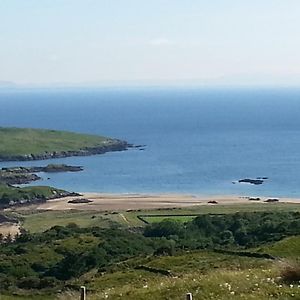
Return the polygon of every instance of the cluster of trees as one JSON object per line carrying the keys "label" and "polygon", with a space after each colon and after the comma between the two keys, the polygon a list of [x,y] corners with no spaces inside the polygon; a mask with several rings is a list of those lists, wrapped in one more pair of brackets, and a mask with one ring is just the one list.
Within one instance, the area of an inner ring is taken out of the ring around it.
{"label": "cluster of trees", "polygon": [[117,263],[132,257],[152,255],[171,255],[179,249],[221,248],[249,247],[280,239],[286,236],[300,234],[300,213],[273,212],[275,213],[259,212],[261,213],[240,213],[229,215],[205,215],[195,218],[192,222],[182,223],[167,219],[159,223],[147,225],[143,232],[126,230],[115,227],[103,229],[98,227],[80,228],[74,223],[67,226],[55,226],[45,232],[32,234],[24,232],[14,240],[0,244],[0,289],[9,290],[14,288],[29,289],[57,288],[64,285],[69,280],[78,277],[92,269],[97,268],[101,273]]}
{"label": "cluster of trees", "polygon": [[300,212],[249,212],[247,213],[241,213],[222,215],[204,215],[196,217],[193,221],[184,224],[170,219],[166,219],[159,223],[155,223],[148,225],[145,229],[144,235],[148,237],[166,237],[176,241],[177,246],[190,249],[213,247],[227,247],[234,246],[251,247],[259,245],[263,243],[279,240],[286,236],[295,235],[300,234]]}

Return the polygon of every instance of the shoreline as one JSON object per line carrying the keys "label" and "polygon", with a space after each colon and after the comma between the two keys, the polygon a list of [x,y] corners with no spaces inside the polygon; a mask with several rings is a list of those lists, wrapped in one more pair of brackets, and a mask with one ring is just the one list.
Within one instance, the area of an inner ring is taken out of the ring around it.
{"label": "shoreline", "polygon": [[[78,196],[73,196],[61,198],[56,198],[49,200],[44,203],[30,205],[17,208],[17,209],[22,210],[34,209],[41,210],[72,210],[70,209],[81,210],[110,211],[120,211],[146,209],[157,209],[178,208],[208,205],[212,206],[241,204],[243,205],[252,204],[258,204],[272,205],[280,203],[300,204],[300,198],[287,198],[289,197],[278,198],[278,201],[267,203],[266,200],[272,198],[268,197],[260,197],[261,200],[249,200],[250,197],[231,195],[200,196],[185,194],[149,194],[133,193],[129,194],[115,193],[97,193],[85,192]],[[68,203],[68,201],[75,199],[87,199],[92,202],[87,203]]]}

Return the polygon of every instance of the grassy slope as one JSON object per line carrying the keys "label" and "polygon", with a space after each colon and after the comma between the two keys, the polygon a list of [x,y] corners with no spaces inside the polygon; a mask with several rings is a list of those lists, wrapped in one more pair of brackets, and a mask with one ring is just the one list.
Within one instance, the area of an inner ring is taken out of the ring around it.
{"label": "grassy slope", "polygon": [[41,154],[46,151],[49,152],[58,151],[56,152],[64,151],[79,150],[86,147],[92,147],[101,146],[106,141],[111,140],[104,137],[61,131],[37,129],[9,128],[4,128],[0,127],[0,156],[18,155],[35,154]]}
{"label": "grassy slope", "polygon": [[[99,276],[94,276],[87,286],[89,290],[93,290],[94,294],[89,299],[122,299],[126,300],[141,299],[149,300],[156,299],[172,299],[177,300],[184,299],[185,293],[192,292],[195,300],[214,299],[226,300],[231,299],[256,299],[260,300],[271,299],[299,299],[300,295],[300,288],[296,285],[291,286],[287,284],[283,284],[278,277],[280,274],[280,265],[276,262],[268,260],[227,255],[218,254],[207,251],[199,251],[191,253],[187,253],[171,257],[159,257],[148,260],[134,261],[133,264],[142,264],[148,266],[169,270],[173,273],[172,277],[155,274],[145,271],[128,268],[132,263],[129,261],[114,272]],[[264,248],[267,250],[285,247],[289,247],[291,239],[287,239]],[[299,247],[300,243],[300,237],[293,237],[292,239]],[[276,254],[285,257],[285,252],[276,251]],[[66,292],[65,299],[71,299]],[[299,254],[294,251],[294,257]]]}
{"label": "grassy slope", "polygon": [[[280,264],[269,260],[219,254],[208,251],[197,251],[169,257],[170,256],[131,259],[118,265],[112,266],[111,271],[101,275],[92,271],[73,283],[79,286],[84,283],[87,287],[89,300],[104,299],[128,300],[139,299],[149,300],[160,299],[166,299],[182,300],[187,292],[192,292],[195,300],[218,299],[223,300],[234,299],[238,300],[253,299],[263,300],[268,299],[300,299],[300,289],[296,283],[292,286],[282,283],[278,277],[280,273]],[[265,247],[265,252],[276,249],[276,255],[286,256],[282,249],[289,247],[291,241],[300,246],[300,237],[292,237]],[[171,270],[173,277],[156,274],[146,271],[133,269],[138,265],[144,265],[156,268]],[[72,291],[65,291],[56,298],[52,295],[46,296],[42,299],[71,299],[79,299],[79,293]],[[27,297],[2,296],[1,300],[38,299],[31,296]],[[295,251],[292,257],[297,257],[299,252]]]}
{"label": "grassy slope", "polygon": [[266,246],[261,248],[260,251],[269,253],[275,256],[283,257],[287,258],[296,259],[300,261],[300,236],[295,236],[297,237],[289,237],[274,244]]}

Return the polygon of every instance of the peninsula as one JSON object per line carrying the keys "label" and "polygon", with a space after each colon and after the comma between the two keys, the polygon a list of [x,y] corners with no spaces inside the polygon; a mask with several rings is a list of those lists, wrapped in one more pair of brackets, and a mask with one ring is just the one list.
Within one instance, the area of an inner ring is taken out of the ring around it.
{"label": "peninsula", "polygon": [[104,153],[114,151],[123,151],[133,146],[124,141],[101,136],[63,131],[41,129],[21,128],[12,128],[0,127],[0,138],[1,142],[0,147],[0,161],[24,161],[39,160],[75,156],[86,156]]}

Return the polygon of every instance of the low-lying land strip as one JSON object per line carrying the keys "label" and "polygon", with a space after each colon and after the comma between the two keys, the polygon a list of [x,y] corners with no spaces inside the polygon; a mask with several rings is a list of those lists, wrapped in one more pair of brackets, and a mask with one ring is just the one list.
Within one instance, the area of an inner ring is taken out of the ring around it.
{"label": "low-lying land strip", "polygon": [[[169,208],[199,206],[214,206],[238,204],[239,205],[248,205],[254,203],[248,197],[230,196],[202,196],[167,194],[113,194],[91,193],[82,193],[82,195],[77,197],[69,197],[50,200],[44,203],[38,203],[33,207],[29,207],[29,209],[36,208],[34,209],[55,210],[68,210],[72,209],[104,211],[106,210],[115,211],[146,209]],[[287,203],[300,204],[300,199],[282,198],[278,202],[283,204]],[[76,204],[68,202],[73,199],[79,199],[81,198],[88,199],[92,201],[88,203],[78,203]],[[255,205],[264,205],[269,198],[260,198],[260,201],[255,201]],[[272,205],[276,203],[268,203],[268,205]]]}

